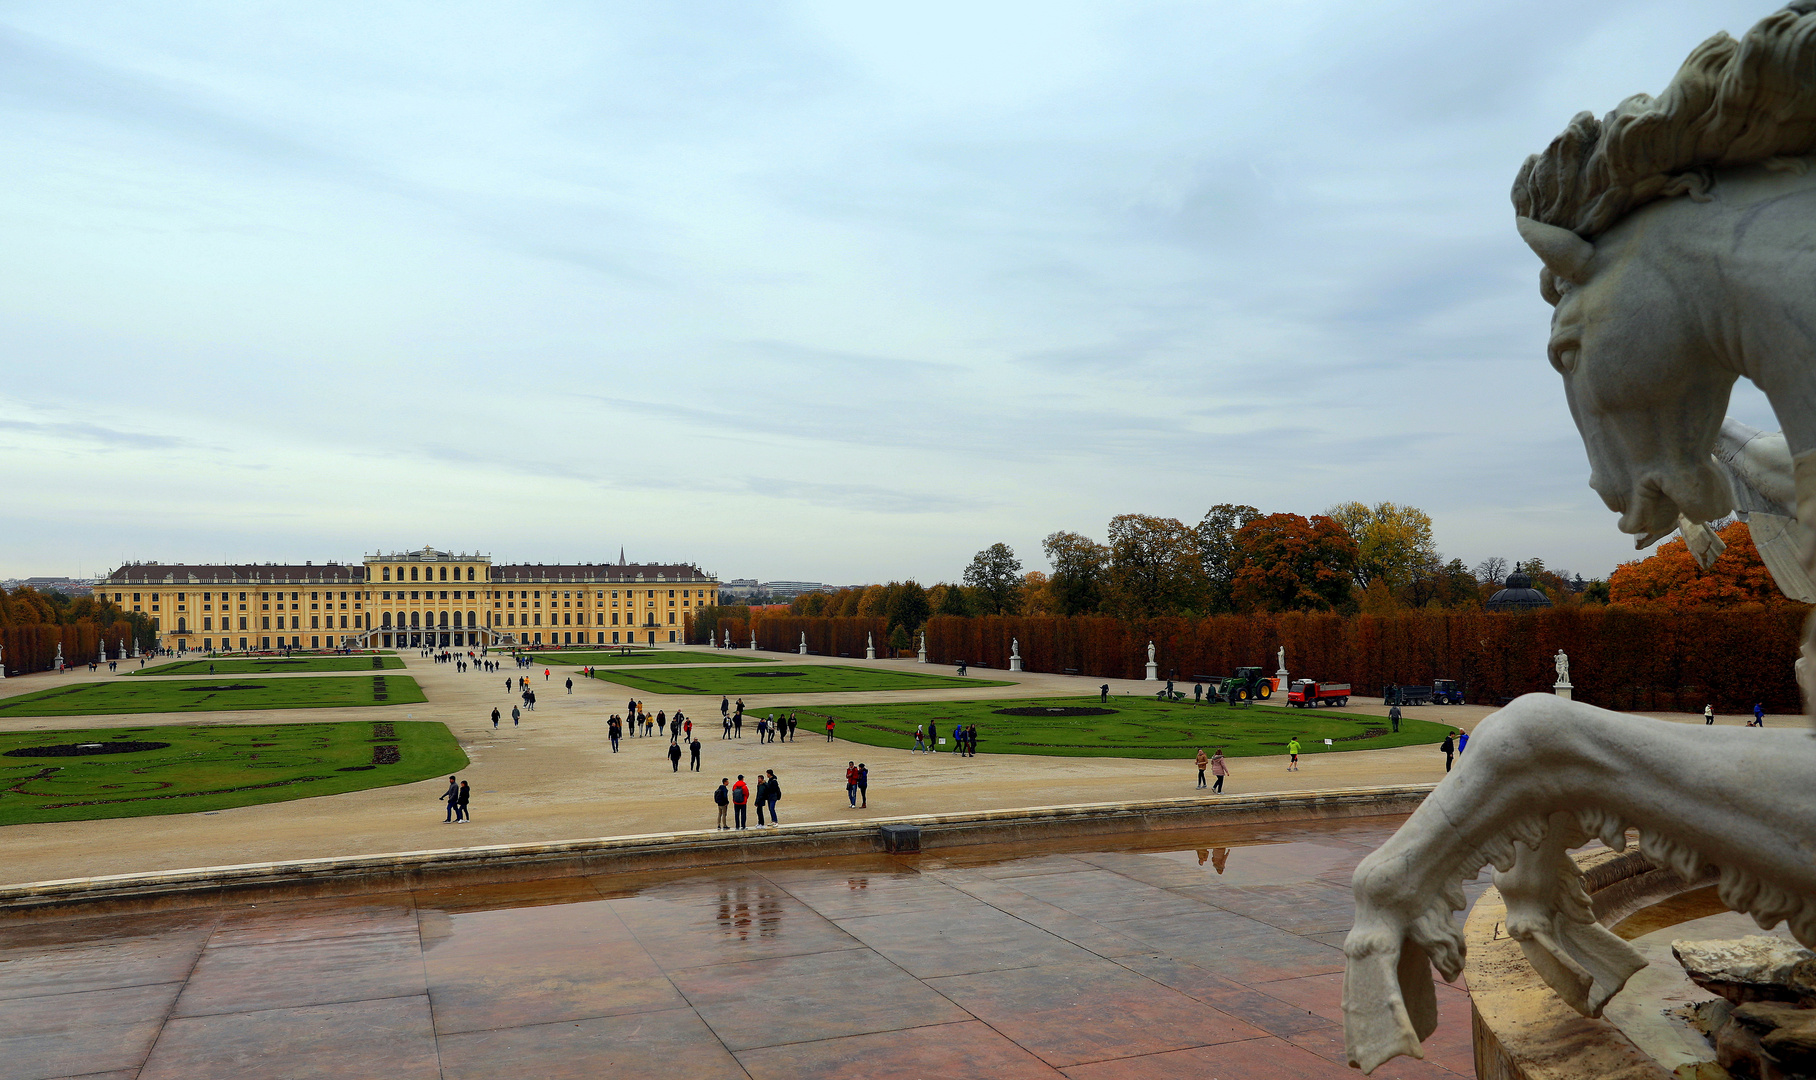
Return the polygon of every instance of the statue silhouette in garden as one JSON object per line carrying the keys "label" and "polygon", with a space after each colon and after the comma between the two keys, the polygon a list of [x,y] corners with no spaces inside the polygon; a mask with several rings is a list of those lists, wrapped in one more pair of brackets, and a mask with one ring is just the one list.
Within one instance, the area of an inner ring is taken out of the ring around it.
{"label": "statue silhouette in garden", "polygon": [[[1541,259],[1540,291],[1554,309],[1548,353],[1591,461],[1590,483],[1642,549],[1679,529],[1698,558],[1713,560],[1704,524],[1741,509],[1776,581],[1788,595],[1807,599],[1816,557],[1816,293],[1816,0],[1797,0],[1735,40],[1721,33],[1698,47],[1659,98],[1631,96],[1600,121],[1586,112],[1521,169],[1512,191],[1519,234]],[[1465,941],[1451,914],[1466,905],[1462,885],[1490,862],[1507,906],[1505,929],[1549,987],[1578,1011],[1594,1017],[1646,960],[1596,920],[1571,850],[1596,837],[1619,851],[1635,826],[1643,853],[1690,881],[1714,872],[1721,901],[1769,928],[1784,922],[1803,945],[1816,946],[1816,744],[1813,733],[1678,725],[1599,709],[1546,694],[1524,696],[1477,726],[1465,757],[1390,840],[1358,865],[1343,998],[1348,1060],[1369,1071],[1398,1055],[1422,1056],[1420,1041],[1437,1026],[1432,964],[1449,980],[1462,972]],[[1785,431],[1769,436],[1724,418],[1732,385],[1744,375],[1767,395]],[[1816,655],[1807,628],[1803,655]]]}

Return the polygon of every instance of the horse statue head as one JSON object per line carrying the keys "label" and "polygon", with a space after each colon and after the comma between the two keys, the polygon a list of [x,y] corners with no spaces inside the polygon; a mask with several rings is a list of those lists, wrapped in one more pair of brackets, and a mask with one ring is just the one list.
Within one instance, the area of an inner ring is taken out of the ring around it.
{"label": "horse statue head", "polygon": [[[1816,178],[1809,175],[1807,155],[1816,149],[1816,0],[1799,0],[1762,21],[1739,41],[1720,33],[1695,50],[1660,97],[1631,96],[1601,120],[1582,112],[1544,152],[1527,159],[1512,188],[1518,231],[1542,261],[1541,292],[1555,307],[1548,351],[1591,461],[1591,484],[1643,549],[1672,532],[1680,515],[1694,523],[1716,519],[1733,509],[1729,485],[1711,458],[1735,378],[1750,377],[1774,400],[1794,455],[1816,449],[1816,295],[1805,284],[1816,267]],[[1787,417],[1786,404],[1802,406],[1800,418]]]}

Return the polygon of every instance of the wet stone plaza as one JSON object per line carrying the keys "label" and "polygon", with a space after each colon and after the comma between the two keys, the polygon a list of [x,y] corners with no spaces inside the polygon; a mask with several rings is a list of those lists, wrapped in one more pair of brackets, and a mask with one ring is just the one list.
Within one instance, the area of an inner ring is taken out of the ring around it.
{"label": "wet stone plaza", "polygon": [[[0,1079],[150,1080],[277,1077],[420,1078],[580,1077],[749,1078],[885,1077],[1346,1078],[1339,1003],[1353,866],[1400,822],[1379,818],[1196,831],[894,856],[862,856],[347,896],[220,903],[0,923]],[[1459,987],[1440,986],[1440,1025],[1423,1061],[1390,1062],[1377,1077],[1473,1076],[1468,999]]]}

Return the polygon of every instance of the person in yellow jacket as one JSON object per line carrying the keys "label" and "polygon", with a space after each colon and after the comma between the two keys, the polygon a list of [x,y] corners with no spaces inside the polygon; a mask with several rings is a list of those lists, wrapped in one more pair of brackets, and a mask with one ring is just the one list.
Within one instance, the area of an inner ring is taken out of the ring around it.
{"label": "person in yellow jacket", "polygon": [[1299,771],[1299,757],[1301,746],[1296,736],[1289,740],[1288,746],[1289,760],[1288,771]]}

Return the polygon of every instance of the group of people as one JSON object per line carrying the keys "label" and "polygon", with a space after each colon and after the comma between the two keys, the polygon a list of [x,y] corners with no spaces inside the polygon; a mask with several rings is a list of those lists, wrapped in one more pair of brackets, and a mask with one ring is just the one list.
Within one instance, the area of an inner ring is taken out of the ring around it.
{"label": "group of people", "polygon": [[[846,773],[848,799],[854,808],[867,808],[868,769],[864,763],[848,762]],[[861,797],[863,801],[861,805],[859,801]]]}
{"label": "group of people", "polygon": [[467,782],[457,780],[456,776],[450,775],[448,787],[439,800],[445,802],[447,811],[444,823],[464,823],[469,821],[470,788]]}
{"label": "group of people", "polygon": [[1203,748],[1199,749],[1196,756],[1197,778],[1197,788],[1202,789],[1207,788],[1206,773],[1208,768],[1214,780],[1214,785],[1211,789],[1212,793],[1218,794],[1222,793],[1225,778],[1230,774],[1222,747],[1217,747],[1213,755],[1207,755]]}
{"label": "group of people", "polygon": [[[950,734],[954,744],[954,752],[962,756],[976,756],[979,729],[976,724],[954,726]],[[914,745],[911,752],[938,753],[937,748],[941,742],[936,721],[924,725],[917,725],[914,738]],[[829,741],[831,727],[829,723]]]}
{"label": "group of people", "polygon": [[[718,811],[716,829],[747,829],[747,808],[751,802],[755,801],[759,828],[765,826],[764,811],[767,806],[769,818],[767,825],[772,828],[779,825],[777,805],[781,797],[781,789],[775,770],[759,773],[754,793],[746,782],[743,774],[738,774],[735,784],[723,777],[713,796]],[[732,812],[732,824],[727,823],[728,810]]]}
{"label": "group of people", "polygon": [[[1746,722],[1746,726],[1764,728],[1764,710],[1762,702],[1756,702],[1752,711],[1752,718]],[[1704,714],[1705,725],[1713,726],[1715,717],[1712,705],[1705,705]]]}

